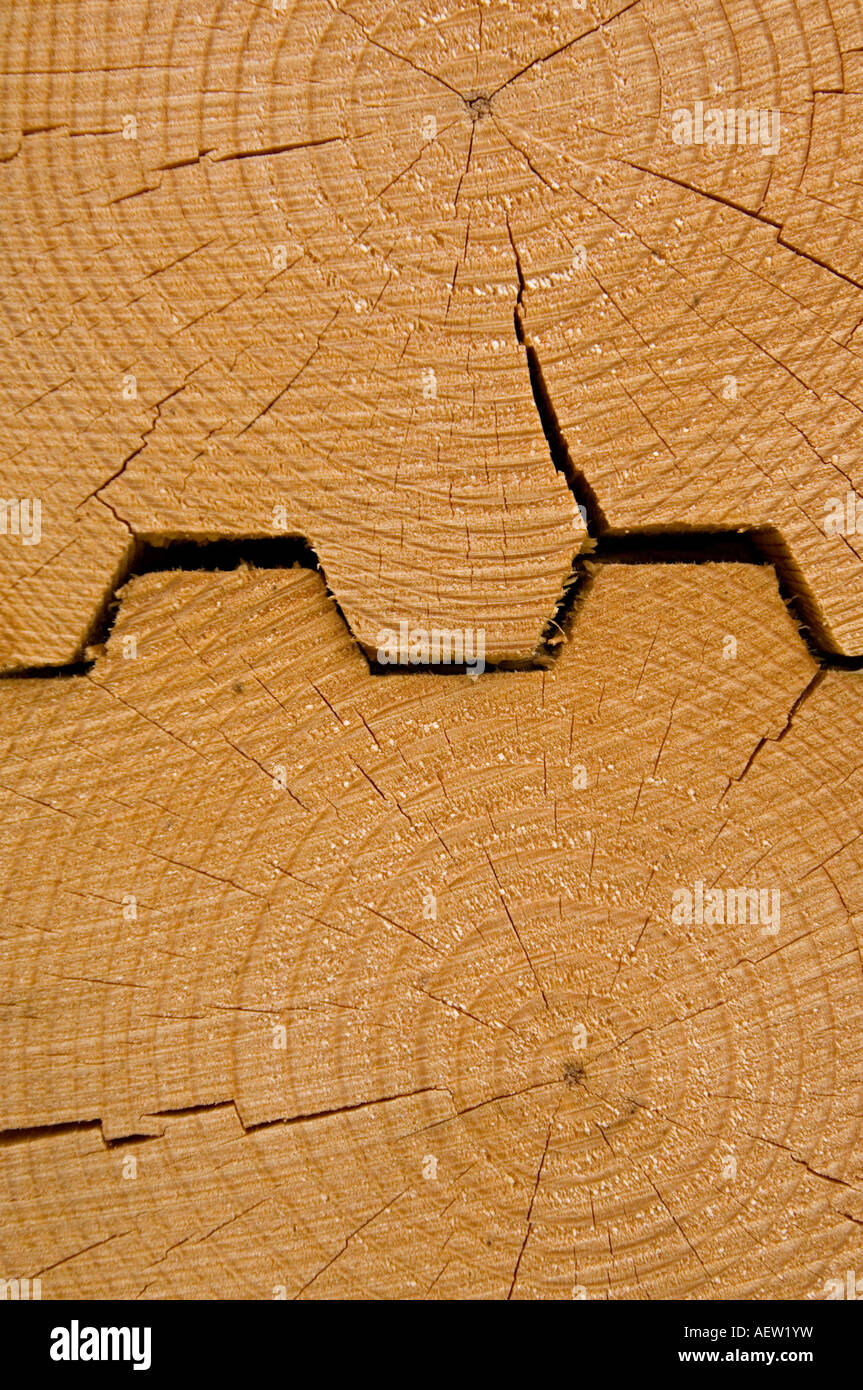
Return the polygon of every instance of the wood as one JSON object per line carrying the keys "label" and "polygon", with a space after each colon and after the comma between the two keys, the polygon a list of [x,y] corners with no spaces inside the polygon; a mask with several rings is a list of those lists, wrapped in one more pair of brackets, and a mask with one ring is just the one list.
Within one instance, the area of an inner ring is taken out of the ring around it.
{"label": "wood", "polygon": [[[861,677],[816,669],[783,607],[772,571],[748,566],[600,566],[553,670],[482,676],[372,675],[316,576],[307,572],[147,575],[130,585],[106,653],[87,677],[8,681],[3,688],[4,781],[2,1011],[6,1145],[2,1152],[4,1256],[13,1269],[44,1270],[45,1296],[200,1296],[439,1296],[788,1297],[821,1296],[824,1279],[860,1260],[861,859]],[[673,889],[697,881],[782,888],[782,928],[672,926]],[[732,613],[738,657],[722,656]],[[279,764],[291,769],[286,791],[272,784]],[[726,1158],[737,1158],[737,1178],[722,1179]],[[134,633],[138,659],[121,655]]]}
{"label": "wood", "polygon": [[[860,186],[863,14],[855,1],[589,0],[575,4],[193,0],[179,6],[133,0],[13,1],[3,10],[0,145],[2,498],[42,502],[39,543],[0,533],[0,1278],[42,1277],[44,1298],[823,1298],[830,1280],[863,1268],[861,1123],[863,675],[863,552],[857,532],[863,315]],[[479,676],[371,669],[381,629],[402,624],[484,632],[490,670]],[[781,112],[780,147],[674,144],[675,111],[710,101]],[[147,569],[154,546],[200,541],[202,570]],[[240,563],[267,537],[285,541],[280,568]],[[761,917],[730,921],[732,896],[750,889]],[[658,563],[669,535],[702,563]],[[727,558],[744,531],[766,563]],[[204,543],[234,542],[233,568],[219,568]],[[722,890],[729,914],[704,919],[703,894]],[[836,534],[826,523],[832,498],[852,523]],[[320,568],[290,565],[301,537]]]}
{"label": "wood", "polygon": [[[2,661],[9,667],[67,662],[79,656],[101,606],[131,562],[132,538],[303,534],[313,546],[358,640],[372,650],[380,628],[398,620],[455,627],[483,622],[492,659],[530,657],[586,534],[563,478],[550,463],[513,317],[517,305],[572,462],[592,492],[595,529],[760,529],[803,594],[823,647],[863,654],[863,579],[858,535],[824,535],[826,502],[858,486],[861,405],[858,180],[863,22],[854,0],[771,0],[759,9],[700,0],[687,13],[654,0],[590,0],[586,8],[528,3],[460,6],[312,0],[282,6],[202,0],[178,8],[135,0],[83,0],[63,6],[15,0],[4,22],[2,237],[8,270],[2,379],[7,492],[45,498],[44,545],[28,548],[0,536],[5,598]],[[673,111],[715,94],[734,106],[782,110],[781,148],[674,145]]]}

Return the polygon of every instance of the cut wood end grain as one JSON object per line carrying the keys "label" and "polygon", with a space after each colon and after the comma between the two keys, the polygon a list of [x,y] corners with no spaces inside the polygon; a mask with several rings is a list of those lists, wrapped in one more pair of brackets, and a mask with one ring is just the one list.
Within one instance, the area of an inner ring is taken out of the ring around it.
{"label": "cut wood end grain", "polygon": [[[826,649],[863,654],[863,575],[859,548],[861,263],[858,163],[863,32],[856,4],[801,5],[768,0],[754,17],[705,0],[694,21],[667,0],[589,0],[584,8],[525,0],[477,5],[310,2],[300,7],[143,4],[75,0],[63,25],[37,0],[15,0],[6,34],[0,221],[6,267],[2,351],[4,498],[42,500],[41,543],[0,534],[0,662],[6,669],[75,660],[129,558],[131,538],[303,535],[313,547],[357,639],[369,649],[391,625],[483,626],[491,659],[531,657],[585,537],[566,479],[590,502],[592,531],[751,530],[778,555]],[[764,114],[746,136],[679,143],[681,118],[714,101],[721,112]]]}
{"label": "cut wood end grain", "polygon": [[[587,0],[586,5],[308,0],[301,5],[12,0],[0,79],[0,223],[5,265],[0,344],[0,669],[65,666],[65,678],[0,680],[0,1051],[0,1276],[42,1278],[45,1297],[815,1297],[863,1260],[860,1145],[863,677],[813,659],[767,565],[587,565],[568,614],[558,609],[574,560],[599,536],[748,532],[774,563],[821,649],[863,655],[860,154],[863,16],[853,0],[764,1],[755,12],[706,0]],[[370,672],[380,630],[481,628],[489,663],[557,653],[545,668],[481,676]],[[305,537],[322,568],[143,573],[146,548],[175,540],[258,542]],[[753,139],[699,138],[709,106],[757,115]]]}
{"label": "cut wood end grain", "polygon": [[[819,670],[802,645],[768,567],[602,565],[592,577],[552,670],[466,676],[373,675],[317,576],[307,570],[140,576],[127,587],[108,646],[88,675],[0,684],[5,836],[1,839],[0,1044],[5,1063],[0,1209],[6,1267],[43,1277],[44,1297],[823,1297],[826,1280],[861,1262],[859,919],[863,909],[861,676]],[[708,890],[757,890],[754,916],[716,922],[702,908]]]}

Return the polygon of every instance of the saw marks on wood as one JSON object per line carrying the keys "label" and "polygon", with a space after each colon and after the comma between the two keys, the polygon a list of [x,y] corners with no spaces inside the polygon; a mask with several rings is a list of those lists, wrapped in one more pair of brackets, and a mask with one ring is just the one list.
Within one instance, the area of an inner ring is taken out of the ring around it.
{"label": "saw marks on wood", "polygon": [[[43,1278],[43,1297],[823,1297],[825,1281],[861,1264],[861,1136],[862,695],[858,674],[820,671],[800,641],[769,568],[735,565],[598,565],[552,669],[468,676],[372,675],[317,575],[304,570],[139,576],[127,587],[109,644],[87,676],[10,680],[0,686],[2,761],[0,1044],[5,1059],[0,1163],[2,1268]],[[707,890],[756,889],[757,912],[711,920],[697,905]]]}
{"label": "saw marks on wood", "polygon": [[[591,503],[593,530],[755,529],[807,604],[822,646],[861,654],[863,582],[854,501],[859,480],[861,272],[858,210],[863,26],[856,0],[723,6],[716,0],[588,0],[587,5],[410,3],[292,0],[285,6],[192,0],[180,7],[123,0],[76,0],[59,7],[18,0],[5,13],[0,228],[6,270],[2,332],[3,497],[42,499],[41,543],[0,535],[3,581],[1,659],[6,668],[75,661],[111,588],[130,566],[134,539],[301,535],[313,546],[355,636],[369,650],[383,625],[483,626],[490,660],[531,657],[586,534],[565,476],[552,463],[532,391],[541,385],[568,451],[555,459]],[[675,145],[676,113],[716,100],[722,108],[780,115],[779,143]],[[851,496],[851,526],[829,533],[830,506]]]}

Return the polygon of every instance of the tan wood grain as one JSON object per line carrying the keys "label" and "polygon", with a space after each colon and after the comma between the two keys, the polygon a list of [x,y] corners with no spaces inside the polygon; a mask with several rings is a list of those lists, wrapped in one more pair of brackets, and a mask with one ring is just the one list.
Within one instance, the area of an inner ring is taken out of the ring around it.
{"label": "tan wood grain", "polygon": [[[301,534],[313,545],[357,639],[370,650],[390,623],[484,624],[493,659],[531,657],[586,533],[544,440],[514,310],[569,452],[556,461],[589,485],[595,530],[748,529],[759,532],[805,599],[822,646],[862,653],[859,535],[824,534],[828,500],[857,494],[859,468],[861,275],[857,216],[861,25],[857,0],[770,0],[761,6],[607,0],[553,7],[535,0],[477,5],[290,0],[285,6],[193,0],[181,7],[127,0],[80,0],[60,6],[17,0],[5,12],[0,233],[7,272],[2,334],[4,491],[44,499],[44,543],[30,548],[0,536],[4,590],[1,658],[7,669],[76,659],[104,600],[133,557],[133,539]],[[711,98],[736,108],[781,112],[780,147],[675,145],[674,111]]]}
{"label": "tan wood grain", "polygon": [[[860,675],[817,670],[785,610],[769,567],[599,565],[551,670],[466,676],[372,675],[315,573],[149,574],[128,586],[108,648],[88,676],[4,682],[0,694],[4,756],[0,1045],[6,1061],[0,1169],[4,1266],[43,1278],[44,1296],[285,1296],[824,1297],[825,1281],[860,1260],[860,925],[863,897]],[[781,891],[780,923],[675,924],[673,890],[696,883]]]}
{"label": "tan wood grain", "polygon": [[[860,185],[863,16],[858,0],[589,0],[583,5],[538,0],[286,0],[10,1],[0,15],[0,501],[41,503],[39,539],[0,530],[0,1278],[42,1278],[44,1297],[816,1298],[861,1262],[863,676],[840,659],[863,655],[863,554],[857,532],[863,315]],[[372,671],[380,629],[401,624],[482,631],[490,672]],[[675,113],[701,102],[780,113],[778,147],[674,144]],[[153,545],[237,541],[234,570],[143,572]],[[681,919],[680,894],[767,894],[771,919]],[[703,533],[751,535],[770,564],[731,563]],[[240,542],[284,537],[284,567],[250,568]],[[658,564],[658,535],[690,535],[703,563]],[[320,568],[290,567],[294,538],[307,540]],[[639,563],[613,563],[618,537],[635,537]],[[855,524],[834,535],[826,516],[837,499]]]}

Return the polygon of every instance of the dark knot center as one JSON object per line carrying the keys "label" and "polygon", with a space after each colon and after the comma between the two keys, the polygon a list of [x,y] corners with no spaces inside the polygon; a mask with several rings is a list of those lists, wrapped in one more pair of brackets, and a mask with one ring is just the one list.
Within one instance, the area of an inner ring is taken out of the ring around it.
{"label": "dark knot center", "polygon": [[483,94],[479,94],[468,100],[467,105],[475,122],[483,120],[491,111],[491,98]]}

